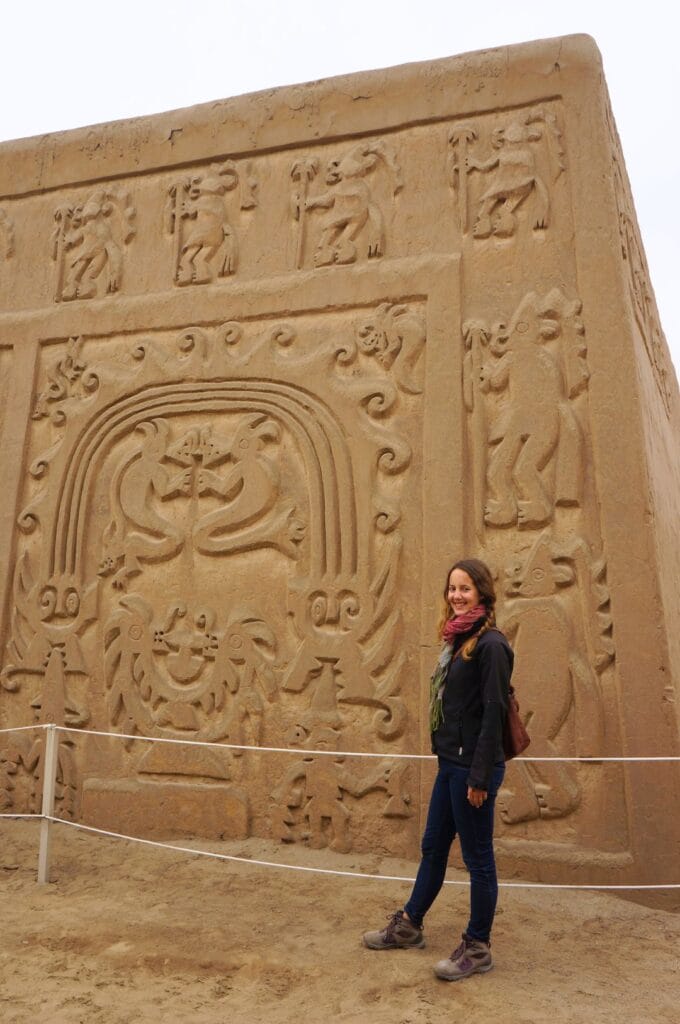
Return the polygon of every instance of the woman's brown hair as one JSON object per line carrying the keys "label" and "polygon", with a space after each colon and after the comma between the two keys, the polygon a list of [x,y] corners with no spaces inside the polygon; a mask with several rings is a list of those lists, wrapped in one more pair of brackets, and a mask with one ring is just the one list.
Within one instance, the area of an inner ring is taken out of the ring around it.
{"label": "woman's brown hair", "polygon": [[462,657],[466,660],[470,660],[473,654],[480,636],[496,625],[495,613],[496,595],[493,578],[489,567],[479,559],[470,558],[458,560],[448,569],[443,590],[443,602],[438,627],[438,638],[442,639],[444,627],[451,614],[451,610],[448,600],[448,586],[451,573],[456,569],[462,570],[469,576],[478,591],[481,604],[485,607],[487,615],[485,622],[479,631],[466,642],[462,650]]}

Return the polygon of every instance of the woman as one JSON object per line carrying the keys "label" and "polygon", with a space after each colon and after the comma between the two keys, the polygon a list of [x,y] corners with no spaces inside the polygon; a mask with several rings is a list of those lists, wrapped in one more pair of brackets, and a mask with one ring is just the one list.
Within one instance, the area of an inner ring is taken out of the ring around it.
{"label": "woman", "polygon": [[502,737],[514,655],[503,634],[495,628],[495,590],[489,567],[475,558],[456,562],[447,574],[440,634],[444,646],[431,682],[430,719],[433,752],[438,756],[438,773],[434,783],[422,846],[422,858],[409,902],[391,917],[386,928],[363,935],[365,945],[372,949],[424,947],[423,919],[443,885],[451,843],[458,834],[463,858],[470,875],[470,917],[461,942],[448,959],[438,962],[433,969],[439,978],[455,981],[492,968],[490,938],[498,891],[493,844],[494,803],[505,771]]}

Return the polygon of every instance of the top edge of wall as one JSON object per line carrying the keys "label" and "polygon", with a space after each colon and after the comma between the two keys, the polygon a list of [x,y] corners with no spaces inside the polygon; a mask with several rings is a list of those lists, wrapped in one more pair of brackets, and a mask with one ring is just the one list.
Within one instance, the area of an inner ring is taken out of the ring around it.
{"label": "top edge of wall", "polygon": [[296,85],[284,86],[170,111],[0,143],[0,196],[6,198],[38,193],[60,187],[137,174],[209,160],[243,157],[282,148],[292,148],[344,137],[366,135],[410,124],[461,116],[562,94],[563,90],[602,80],[602,59],[595,41],[589,35],[579,34],[466,53],[462,55],[333,77]]}

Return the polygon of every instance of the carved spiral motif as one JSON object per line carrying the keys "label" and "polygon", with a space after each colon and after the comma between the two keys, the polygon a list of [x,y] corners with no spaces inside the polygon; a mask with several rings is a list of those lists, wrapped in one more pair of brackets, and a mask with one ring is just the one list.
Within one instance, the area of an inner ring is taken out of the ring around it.
{"label": "carved spiral motif", "polygon": [[243,329],[241,324],[236,321],[227,321],[218,328],[217,335],[221,342],[228,347],[237,345],[241,340],[243,336]]}
{"label": "carved spiral motif", "polygon": [[382,508],[375,514],[374,522],[376,529],[381,533],[386,535],[393,531],[401,521],[401,516],[396,510],[392,509]]}
{"label": "carved spiral motif", "polygon": [[389,475],[395,475],[405,470],[410,463],[412,455],[411,450],[405,442],[393,442],[392,444],[381,447],[378,457],[377,463],[379,470]]}
{"label": "carved spiral motif", "polygon": [[282,348],[287,348],[295,341],[297,336],[296,332],[292,326],[288,324],[281,324],[272,329],[270,336],[272,343]]}
{"label": "carved spiral motif", "polygon": [[39,612],[41,619],[46,619],[51,617],[54,613],[57,603],[57,590],[52,586],[46,586],[41,592],[39,600]]}
{"label": "carved spiral motif", "polygon": [[396,389],[386,382],[382,382],[378,385],[374,385],[371,391],[361,399],[361,404],[364,408],[367,414],[372,418],[379,418],[386,415],[393,409],[397,399],[397,394]]}
{"label": "carved spiral motif", "polygon": [[186,354],[190,354],[200,346],[201,354],[204,355],[207,353],[207,346],[208,342],[206,333],[200,328],[195,327],[182,332],[177,339],[177,343],[180,351]]}
{"label": "carved spiral motif", "polygon": [[348,337],[342,343],[334,352],[334,357],[336,362],[341,365],[350,365],[356,361],[358,353],[358,348],[356,343],[353,339]]}
{"label": "carved spiral motif", "polygon": [[29,534],[35,530],[39,523],[39,517],[32,511],[26,509],[17,517],[17,525],[22,532]]}

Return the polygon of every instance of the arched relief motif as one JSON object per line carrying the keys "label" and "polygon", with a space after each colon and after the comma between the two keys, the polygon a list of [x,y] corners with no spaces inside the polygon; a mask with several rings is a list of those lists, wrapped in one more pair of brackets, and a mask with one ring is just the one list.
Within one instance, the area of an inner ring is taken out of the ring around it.
{"label": "arched relief motif", "polygon": [[[112,347],[84,337],[51,346],[37,387],[33,433],[43,452],[32,457],[26,501],[19,519],[26,530],[23,592],[17,603],[3,684],[31,695],[44,670],[34,657],[57,647],[65,675],[65,713],[77,697],[84,714],[78,722],[138,734],[242,744],[296,744],[308,750],[328,742],[370,748],[376,737],[393,742],[405,732],[406,708],[400,692],[406,655],[398,647],[402,620],[397,599],[402,555],[401,496],[413,453],[403,415],[413,417],[422,387],[424,324],[415,309],[384,303],[371,312],[349,312],[331,332],[322,318],[188,328],[169,338],[120,338]],[[242,822],[267,815],[268,767],[248,754],[133,746],[117,748],[127,768],[143,785],[189,779],[199,786],[215,781],[238,806]],[[405,806],[396,776],[355,799],[359,818],[372,815],[383,792],[386,807]],[[259,585],[248,587],[248,562],[236,556],[255,555]],[[96,800],[104,781],[89,780],[82,799]],[[51,642],[57,618],[66,638]],[[267,579],[272,597],[257,589]]]}
{"label": "arched relief motif", "polygon": [[[278,445],[283,436],[277,420],[258,412],[241,415],[228,432],[218,433],[209,425],[191,426],[173,440],[170,423],[160,416],[137,424],[135,431],[144,439],[118,463],[110,486],[110,503],[113,514],[105,530],[100,575],[107,576],[114,572],[114,587],[125,589],[129,577],[141,571],[141,561],[161,561],[171,557],[187,545],[204,554],[225,555],[268,547],[273,547],[295,561],[306,532],[307,511],[300,508],[305,485],[300,481],[295,496],[283,493]],[[172,522],[162,510],[176,499],[191,498],[189,523]],[[218,499],[217,507],[205,503],[210,498]]]}
{"label": "arched relief motif", "polygon": [[[61,488],[50,548],[50,572],[79,574],[82,570],[82,546],[87,513],[85,496],[108,449],[119,439],[128,435],[142,424],[159,418],[190,415],[194,410],[216,412],[228,410],[245,414],[255,411],[275,415],[289,429],[300,445],[309,473],[310,504],[317,521],[323,525],[316,540],[310,541],[310,564],[314,573],[356,571],[357,549],[353,486],[350,462],[339,428],[321,402],[310,394],[289,385],[249,380],[240,381],[189,383],[152,387],[104,408],[88,425],[74,447]],[[321,541],[322,536],[328,543],[327,548]]]}
{"label": "arched relief motif", "polygon": [[531,292],[525,296],[508,323],[501,321],[494,324],[473,320],[465,323],[464,393],[473,443],[474,508],[481,510],[475,527],[481,540],[485,527],[537,527],[552,521],[557,505],[580,506],[583,475],[583,436],[574,401],[587,386],[589,375],[580,301],[567,298],[558,288],[543,296]]}
{"label": "arched relief motif", "polygon": [[[598,756],[605,748],[605,712],[601,677],[615,657],[605,559],[593,556],[588,544],[578,538],[566,543],[554,540],[547,531],[540,534],[527,554],[513,560],[505,567],[505,602],[500,623],[515,648],[521,715],[528,722],[535,756]],[[581,801],[580,765],[558,762],[517,763],[498,799],[502,819],[509,824],[540,818],[563,818],[575,812]]]}

